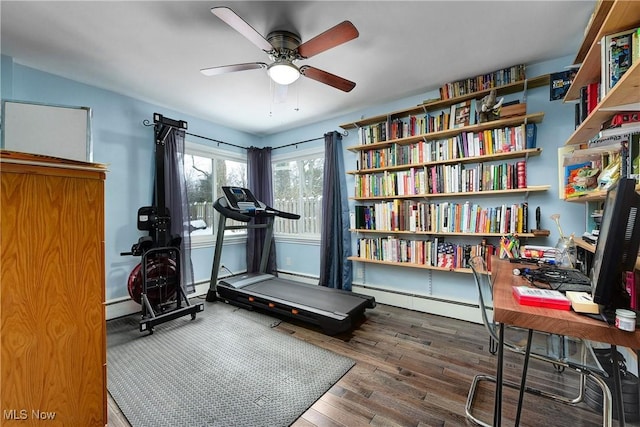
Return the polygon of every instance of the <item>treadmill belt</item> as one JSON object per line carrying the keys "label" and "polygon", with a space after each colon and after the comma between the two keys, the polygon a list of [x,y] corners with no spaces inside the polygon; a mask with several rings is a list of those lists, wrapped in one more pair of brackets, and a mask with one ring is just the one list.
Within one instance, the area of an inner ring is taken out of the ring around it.
{"label": "treadmill belt", "polygon": [[342,292],[317,285],[312,285],[301,283],[296,283],[276,278],[257,283],[244,287],[245,290],[261,294],[267,296],[330,312],[344,313],[347,314],[358,307],[366,301],[362,298],[347,292]]}

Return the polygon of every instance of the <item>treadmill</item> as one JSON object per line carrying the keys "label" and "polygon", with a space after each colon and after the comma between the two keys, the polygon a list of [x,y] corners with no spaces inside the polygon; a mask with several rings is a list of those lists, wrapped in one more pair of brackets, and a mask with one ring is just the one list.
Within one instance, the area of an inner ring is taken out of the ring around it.
{"label": "treadmill", "polygon": [[[366,309],[375,307],[375,297],[317,285],[312,285],[279,278],[266,272],[273,233],[274,218],[300,219],[299,215],[276,210],[257,200],[248,188],[222,186],[224,196],[216,200],[214,207],[220,214],[210,285],[206,300],[210,302],[220,299],[228,303],[251,310],[257,308],[269,312],[302,320],[320,327],[325,334],[333,335],[348,331],[354,327],[358,319],[363,316]],[[218,276],[224,236],[226,230],[264,228],[266,233],[261,259],[259,272],[236,275],[218,281]],[[245,225],[226,225],[227,218],[242,222]],[[266,218],[266,223],[262,224],[255,223],[254,218]]]}

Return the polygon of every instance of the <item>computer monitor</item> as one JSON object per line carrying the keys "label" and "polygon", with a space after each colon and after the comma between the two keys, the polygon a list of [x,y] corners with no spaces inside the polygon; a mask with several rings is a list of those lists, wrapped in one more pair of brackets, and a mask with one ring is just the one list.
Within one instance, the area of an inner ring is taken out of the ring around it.
{"label": "computer monitor", "polygon": [[635,265],[640,243],[640,195],[635,191],[636,179],[622,178],[608,190],[605,201],[600,230],[590,274],[591,278],[593,301],[601,306],[601,311],[607,312],[619,308],[629,308],[630,300],[624,284],[623,275],[625,271],[632,271]]}

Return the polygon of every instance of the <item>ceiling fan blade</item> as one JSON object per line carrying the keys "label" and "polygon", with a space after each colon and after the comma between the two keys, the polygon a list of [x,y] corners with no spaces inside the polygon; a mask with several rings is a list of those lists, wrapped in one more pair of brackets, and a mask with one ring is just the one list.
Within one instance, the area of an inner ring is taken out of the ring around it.
{"label": "ceiling fan blade", "polygon": [[350,21],[343,21],[343,22],[329,29],[315,37],[301,44],[298,48],[299,55],[305,58],[309,58],[322,52],[356,38],[359,36],[359,32]]}
{"label": "ceiling fan blade", "polygon": [[267,68],[267,64],[260,62],[256,62],[254,63],[249,63],[237,64],[222,66],[201,69],[200,72],[206,76],[210,76],[228,73],[240,71],[250,70],[254,69]]}
{"label": "ceiling fan blade", "polygon": [[345,92],[350,92],[356,85],[355,83],[343,78],[322,70],[309,66],[305,65],[305,66],[300,67],[300,71],[304,76],[325,84],[329,85]]}
{"label": "ceiling fan blade", "polygon": [[251,26],[234,12],[234,11],[227,7],[213,7],[211,12],[249,40],[259,48],[266,52],[271,52],[274,48],[266,39]]}

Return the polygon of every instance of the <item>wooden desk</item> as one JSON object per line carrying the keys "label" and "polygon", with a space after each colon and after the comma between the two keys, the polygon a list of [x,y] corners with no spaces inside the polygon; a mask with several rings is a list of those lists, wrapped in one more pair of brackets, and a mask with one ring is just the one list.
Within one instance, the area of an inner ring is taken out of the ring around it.
{"label": "wooden desk", "polygon": [[492,258],[493,293],[494,303],[494,319],[498,322],[519,327],[579,338],[637,349],[640,349],[640,328],[632,333],[620,330],[614,326],[576,313],[571,310],[567,311],[520,305],[512,295],[512,286],[520,286],[528,283],[523,277],[513,275],[513,269],[519,266],[502,259]]}
{"label": "wooden desk", "polygon": [[[520,266],[494,257],[492,261],[493,298],[494,321],[501,323],[500,334],[501,341],[504,333],[503,325],[508,325],[555,334],[568,336],[605,343],[615,346],[619,345],[639,351],[640,347],[640,329],[633,332],[622,331],[613,326],[601,321],[569,311],[519,305],[512,293],[512,287],[528,284],[525,278],[513,274],[513,269]],[[496,426],[500,425],[501,415],[503,343],[500,342],[498,351],[497,380],[496,395],[494,415],[494,422]],[[621,392],[618,377],[616,383],[617,392]],[[624,425],[623,417],[619,417],[619,424]],[[620,372],[614,370],[614,377]],[[617,410],[623,409],[619,405]]]}

